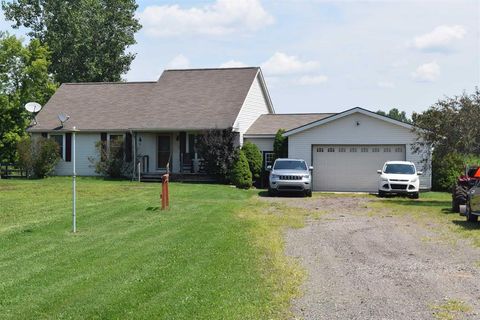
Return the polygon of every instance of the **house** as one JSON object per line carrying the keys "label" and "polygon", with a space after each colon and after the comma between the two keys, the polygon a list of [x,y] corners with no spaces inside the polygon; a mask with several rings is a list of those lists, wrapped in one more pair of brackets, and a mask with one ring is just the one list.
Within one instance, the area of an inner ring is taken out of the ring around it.
{"label": "house", "polygon": [[[336,113],[276,114],[260,67],[232,68],[165,70],[157,82],[91,83],[63,84],[36,117],[36,124],[28,129],[30,133],[56,139],[61,147],[62,159],[55,169],[56,175],[70,175],[72,171],[71,154],[71,140],[73,126],[77,128],[77,175],[96,175],[90,159],[99,156],[94,144],[103,140],[107,145],[114,141],[124,141],[126,146],[126,160],[140,162],[140,168],[133,166],[133,176],[165,173],[168,164],[172,174],[195,174],[202,170],[202,160],[195,147],[195,138],[207,130],[232,128],[237,134],[237,145],[242,145],[245,140],[256,144],[263,153],[265,166],[272,163],[274,136],[279,128],[287,130],[289,157],[305,159],[313,168],[314,190],[329,191],[376,191],[377,172],[386,160],[408,160],[422,166],[420,157],[411,150],[416,138],[411,125],[359,108]],[[422,188],[429,189],[431,185],[430,172],[421,177]],[[58,119],[60,112],[71,117],[61,126]]]}

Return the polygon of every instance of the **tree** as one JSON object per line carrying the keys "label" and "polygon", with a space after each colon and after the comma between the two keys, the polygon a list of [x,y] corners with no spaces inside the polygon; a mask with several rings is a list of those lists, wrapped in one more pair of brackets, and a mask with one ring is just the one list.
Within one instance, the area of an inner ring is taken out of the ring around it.
{"label": "tree", "polygon": [[[415,147],[415,152],[420,153],[424,150],[428,150],[422,154],[424,160],[428,160],[430,154],[428,146],[434,149],[432,161],[433,173],[433,184],[441,189],[445,189],[451,187],[453,176],[458,176],[461,172],[463,165],[460,165],[461,162],[468,162],[470,157],[472,159],[480,157],[480,127],[479,123],[480,115],[480,92],[477,87],[473,94],[464,94],[450,98],[448,97],[439,101],[427,110],[421,113],[414,113],[412,117],[415,128],[418,138]],[[453,167],[456,168],[454,174],[449,170]],[[446,180],[445,174],[451,177]],[[444,167],[446,171],[442,170]]]}
{"label": "tree", "polygon": [[275,159],[280,158],[284,158],[288,157],[288,139],[282,135],[286,131],[283,129],[279,129],[276,134],[275,136],[274,145],[274,151]]}
{"label": "tree", "polygon": [[15,37],[4,33],[0,33],[0,162],[14,162],[16,157],[16,145],[20,138],[25,135],[25,130],[31,120],[30,115],[24,108],[25,103],[33,101],[43,104],[49,99],[56,89],[56,85],[48,72],[50,54],[47,47],[41,45],[39,41],[34,39],[28,45],[24,46],[21,40]]}
{"label": "tree", "polygon": [[136,55],[132,53],[125,53],[126,48],[136,43],[134,35],[141,27],[135,16],[135,11],[138,7],[134,0],[17,0],[15,1],[2,1],[2,6],[5,12],[5,17],[14,22],[13,28],[25,27],[30,30],[28,35],[44,44],[48,45],[52,53],[52,63],[51,70],[59,83],[72,82],[121,81],[121,75],[127,72],[131,63]]}
{"label": "tree", "polygon": [[222,130],[216,129],[208,130],[204,135],[200,136],[197,142],[197,147],[205,163],[205,169],[208,174],[212,175],[225,182],[229,181],[230,176],[229,173],[235,158],[235,141],[237,138],[237,133],[233,132],[232,128]]}
{"label": "tree", "polygon": [[399,111],[399,109],[395,108],[393,108],[387,113],[381,110],[378,110],[377,113],[378,114],[400,121],[407,123],[412,123],[411,119],[408,118],[405,111]]}
{"label": "tree", "polygon": [[242,147],[242,150],[245,155],[248,162],[249,167],[252,174],[252,179],[256,179],[260,178],[260,176],[262,168],[262,155],[258,147],[254,144],[248,141],[246,141]]}
{"label": "tree", "polygon": [[252,174],[250,170],[247,158],[244,153],[240,148],[235,151],[235,158],[232,169],[231,168],[230,179],[231,181],[236,187],[244,189],[249,189],[252,185]]}

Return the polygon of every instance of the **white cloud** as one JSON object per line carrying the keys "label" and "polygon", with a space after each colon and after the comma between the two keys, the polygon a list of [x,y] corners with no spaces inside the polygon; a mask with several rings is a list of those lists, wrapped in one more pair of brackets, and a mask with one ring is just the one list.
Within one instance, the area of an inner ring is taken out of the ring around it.
{"label": "white cloud", "polygon": [[228,60],[230,61],[225,62],[220,65],[220,68],[226,68],[243,67],[247,67],[247,65],[240,61],[232,60]]}
{"label": "white cloud", "polygon": [[466,29],[460,25],[446,26],[448,25],[440,25],[442,26],[437,26],[434,30],[428,33],[415,37],[413,41],[413,45],[418,49],[425,50],[444,50],[448,48],[452,41],[462,39],[466,33]]}
{"label": "white cloud", "polygon": [[413,78],[418,80],[421,81],[425,81],[430,82],[434,81],[439,77],[440,73],[440,67],[436,61],[431,61],[433,62],[423,64],[418,67],[415,72],[412,73]]}
{"label": "white cloud", "polygon": [[172,36],[184,34],[224,35],[240,31],[254,31],[273,23],[274,19],[263,7],[259,0],[217,0],[213,3],[199,7],[183,8],[178,5],[147,6],[143,11],[138,14],[141,23],[148,34],[161,37],[166,36]]}
{"label": "white cloud", "polygon": [[301,77],[296,80],[296,83],[300,85],[315,85],[327,82],[328,81],[328,77],[324,75],[306,75]]}
{"label": "white cloud", "polygon": [[173,58],[167,65],[167,69],[186,69],[190,67],[190,63],[189,59],[182,54],[179,54]]}
{"label": "white cloud", "polygon": [[275,54],[261,65],[262,68],[267,75],[276,75],[295,74],[307,72],[310,72],[318,67],[319,63],[315,61],[301,61],[298,57],[294,56],[290,56],[284,53],[280,52],[276,52]]}
{"label": "white cloud", "polygon": [[396,85],[392,82],[388,81],[378,81],[377,84],[377,86],[384,88],[394,88],[395,86]]}

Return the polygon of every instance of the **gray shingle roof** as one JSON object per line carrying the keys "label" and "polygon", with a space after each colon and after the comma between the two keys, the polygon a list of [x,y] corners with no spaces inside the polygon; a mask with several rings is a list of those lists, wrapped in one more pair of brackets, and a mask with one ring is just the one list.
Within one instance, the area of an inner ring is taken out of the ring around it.
{"label": "gray shingle roof", "polygon": [[52,130],[60,125],[57,116],[61,111],[71,117],[65,124],[64,129],[69,131],[74,125],[78,130],[105,131],[134,129],[139,130],[198,130],[210,128],[226,128],[232,126],[240,110],[259,69],[255,67],[245,68],[172,70],[165,70],[157,82],[95,83],[63,84],[52,97],[37,116],[38,124],[29,130],[34,131],[43,131]]}
{"label": "gray shingle roof", "polygon": [[247,131],[244,135],[275,135],[278,129],[284,129],[287,131],[312,122],[334,115],[334,113],[304,113],[300,114],[265,114],[260,116]]}

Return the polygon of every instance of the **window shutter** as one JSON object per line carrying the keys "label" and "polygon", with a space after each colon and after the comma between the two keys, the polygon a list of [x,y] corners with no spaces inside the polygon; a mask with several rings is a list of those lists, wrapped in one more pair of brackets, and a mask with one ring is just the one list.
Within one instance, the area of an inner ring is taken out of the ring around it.
{"label": "window shutter", "polygon": [[125,145],[125,158],[126,162],[131,162],[132,160],[132,134],[128,132],[127,134],[126,132]]}
{"label": "window shutter", "polygon": [[66,133],[65,138],[65,159],[66,162],[71,162],[72,150],[72,133]]}
{"label": "window shutter", "polygon": [[100,134],[101,138],[101,161],[105,161],[106,160],[107,142],[107,133],[103,132]]}

